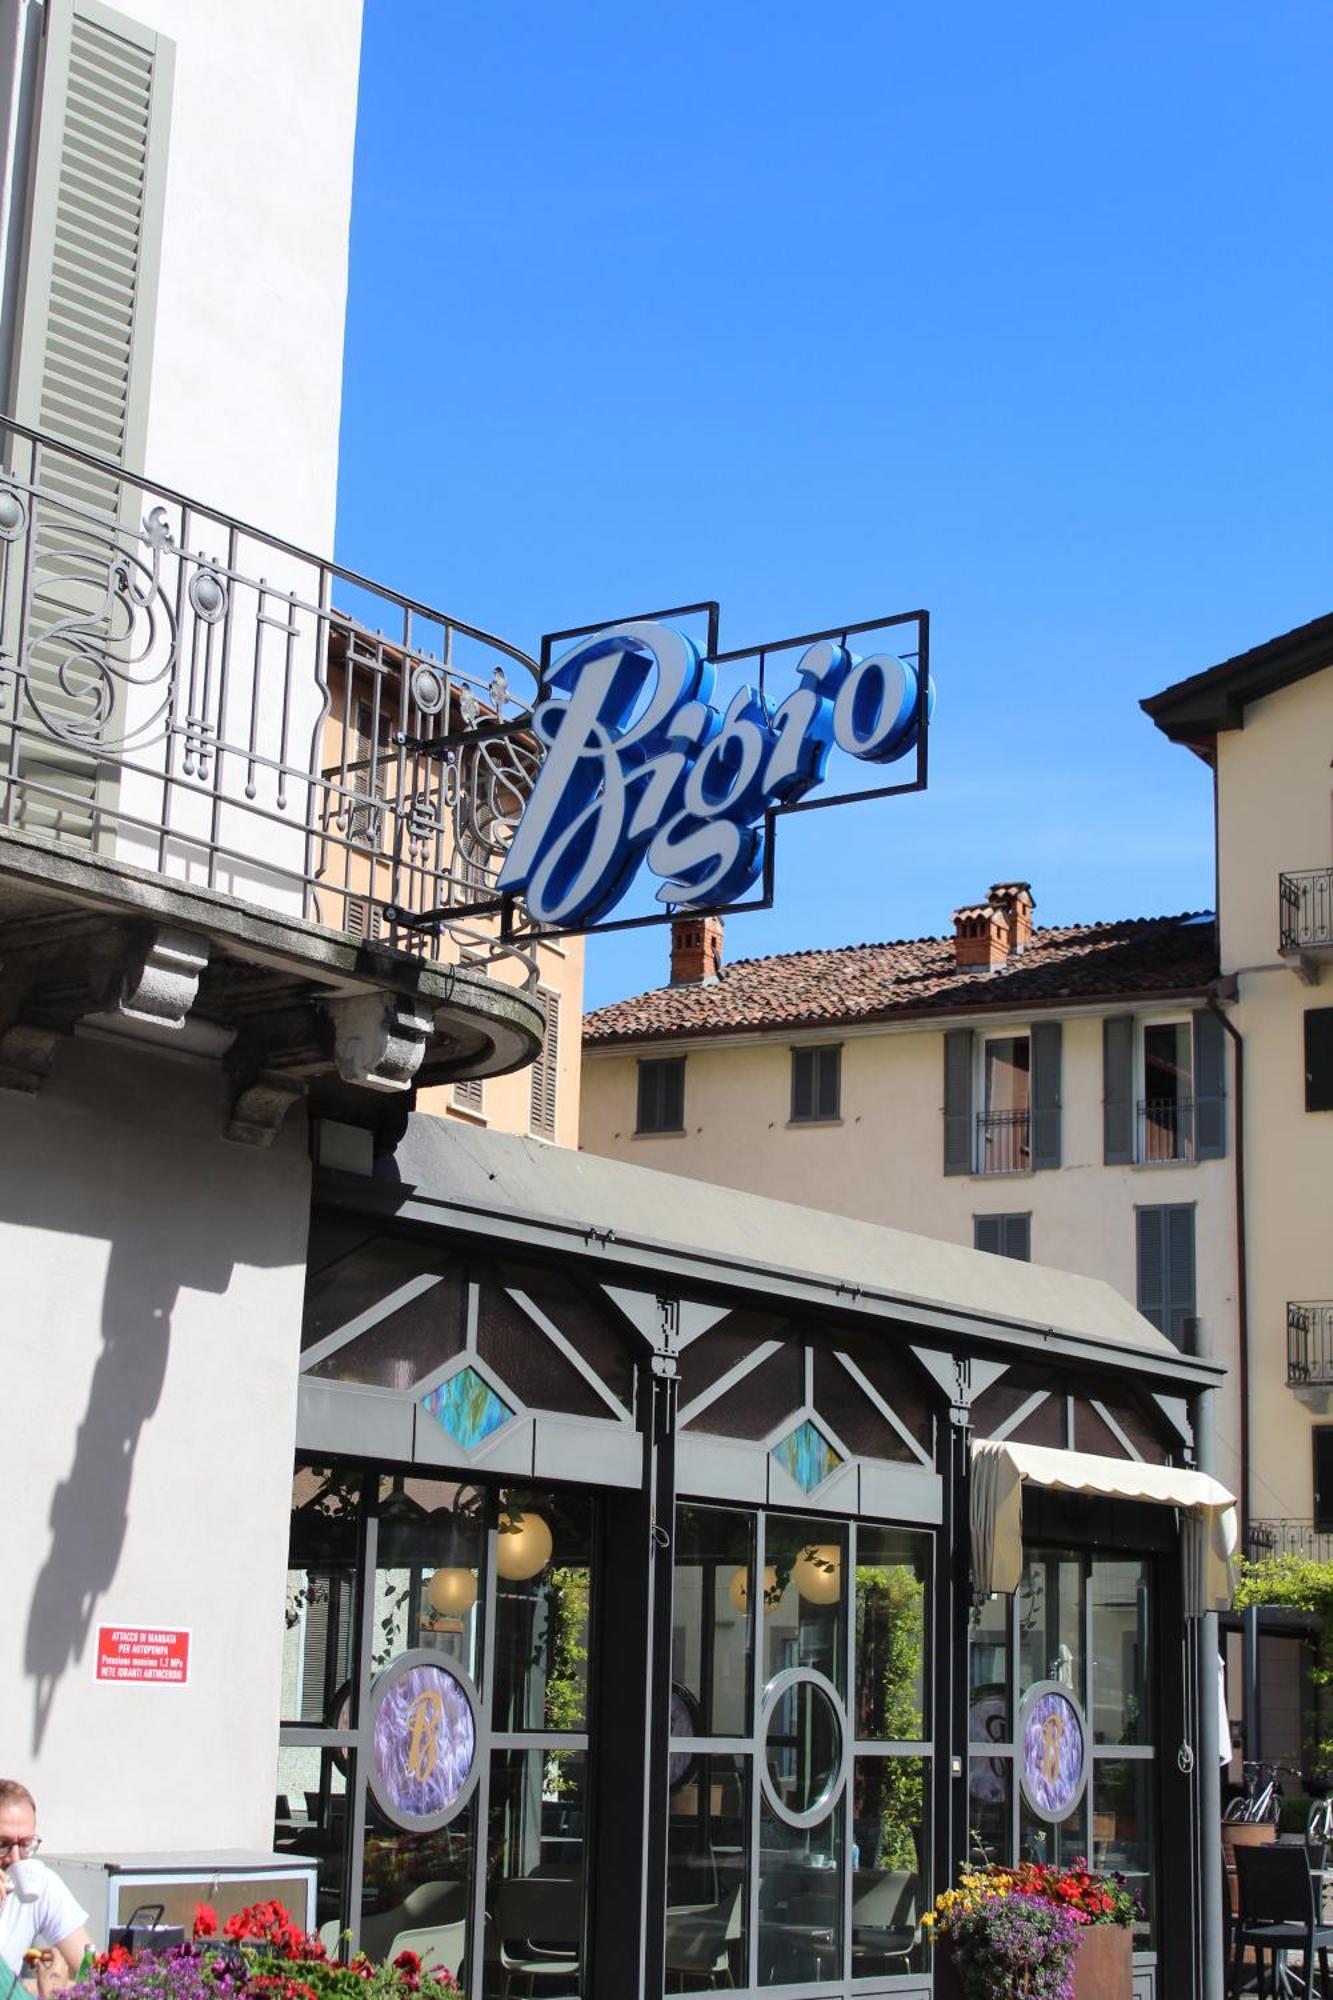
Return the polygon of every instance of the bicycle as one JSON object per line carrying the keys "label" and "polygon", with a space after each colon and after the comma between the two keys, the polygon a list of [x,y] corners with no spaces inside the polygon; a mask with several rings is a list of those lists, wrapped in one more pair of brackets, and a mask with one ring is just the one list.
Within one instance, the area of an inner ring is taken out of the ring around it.
{"label": "bicycle", "polygon": [[1333,1794],[1312,1802],[1307,1818],[1306,1837],[1307,1843],[1328,1845],[1333,1842]]}
{"label": "bicycle", "polygon": [[1224,1822],[1232,1823],[1265,1824],[1277,1825],[1280,1820],[1283,1796],[1279,1780],[1282,1776],[1300,1777],[1295,1769],[1268,1762],[1247,1762],[1243,1764],[1246,1791],[1229,1802],[1223,1813]]}

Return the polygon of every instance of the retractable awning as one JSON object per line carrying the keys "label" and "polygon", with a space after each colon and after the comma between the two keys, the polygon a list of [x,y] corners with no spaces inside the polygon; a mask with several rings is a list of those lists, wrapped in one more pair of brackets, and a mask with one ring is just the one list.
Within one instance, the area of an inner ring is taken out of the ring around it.
{"label": "retractable awning", "polygon": [[1229,1608],[1232,1597],[1231,1557],[1239,1539],[1234,1496],[1214,1478],[1196,1471],[1032,1445],[977,1441],[972,1446],[971,1529],[974,1588],[978,1596],[1017,1591],[1023,1574],[1022,1489],[1024,1482],[1055,1490],[1171,1505],[1181,1511],[1184,1608],[1188,1617]]}

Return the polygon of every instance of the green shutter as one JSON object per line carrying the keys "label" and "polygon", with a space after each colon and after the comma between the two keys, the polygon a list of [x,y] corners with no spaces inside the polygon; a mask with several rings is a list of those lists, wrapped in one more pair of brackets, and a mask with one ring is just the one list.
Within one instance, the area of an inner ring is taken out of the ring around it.
{"label": "green shutter", "polygon": [[976,1215],[974,1219],[974,1246],[977,1250],[997,1255],[1004,1255],[1004,1217],[999,1215]]}
{"label": "green shutter", "polygon": [[1165,1210],[1159,1207],[1143,1207],[1136,1210],[1137,1256],[1136,1301],[1139,1312],[1161,1331],[1166,1333],[1166,1245]]}
{"label": "green shutter", "polygon": [[553,1141],[556,1134],[557,1088],[559,1053],[559,996],[551,991],[539,988],[538,997],[544,1013],[543,1047],[530,1070],[530,1099],[529,1130],[534,1135]]}
{"label": "green shutter", "polygon": [[1166,1210],[1166,1332],[1179,1348],[1187,1348],[1185,1322],[1196,1317],[1195,1236],[1194,1209],[1192,1205],[1178,1205]]}
{"label": "green shutter", "polygon": [[1134,1130],[1135,1110],[1133,1089],[1134,1018],[1128,1014],[1106,1018],[1103,1023],[1104,1108],[1104,1163],[1110,1165],[1132,1164],[1134,1156]]}
{"label": "green shutter", "polygon": [[813,1052],[808,1049],[794,1049],[791,1053],[791,1093],[790,1118],[792,1122],[807,1122],[814,1117],[814,1069]]}
{"label": "green shutter", "polygon": [[1061,1163],[1061,1085],[1062,1025],[1058,1022],[1045,1022],[1033,1026],[1030,1032],[1031,1071],[1030,1158],[1033,1170],[1058,1168]]}
{"label": "green shutter", "polygon": [[1002,1246],[1003,1254],[1015,1260],[1030,1261],[1031,1253],[1031,1215],[1026,1213],[1014,1213],[1000,1218],[1003,1226],[1002,1235]]}
{"label": "green shutter", "polygon": [[970,1174],[973,1169],[974,1147],[973,1120],[973,1035],[972,1030],[961,1029],[945,1032],[944,1039],[944,1174],[949,1175]]}
{"label": "green shutter", "polygon": [[1226,1146],[1224,1026],[1215,1013],[1205,1008],[1193,1015],[1194,1115],[1194,1158],[1201,1160],[1225,1157]]}
{"label": "green shutter", "polygon": [[[15,331],[10,406],[17,419],[133,471],[142,465],[156,296],[173,49],[170,41],[90,0],[47,0],[45,37]],[[69,617],[84,619],[95,636],[108,633],[103,614],[106,570],[115,536],[85,522],[74,537],[79,554],[71,561],[72,508],[119,525],[133,538],[139,533],[140,495],[112,474],[50,452],[43,456],[39,482],[49,500],[33,533],[33,584],[27,669],[32,696],[56,733],[23,736],[17,765],[25,786],[16,823],[86,845],[97,837],[96,807],[106,811],[114,798],[114,771],[57,732],[88,717],[88,705],[61,685],[60,670],[67,649],[42,635]],[[44,727],[29,705],[23,719],[40,731]]]}

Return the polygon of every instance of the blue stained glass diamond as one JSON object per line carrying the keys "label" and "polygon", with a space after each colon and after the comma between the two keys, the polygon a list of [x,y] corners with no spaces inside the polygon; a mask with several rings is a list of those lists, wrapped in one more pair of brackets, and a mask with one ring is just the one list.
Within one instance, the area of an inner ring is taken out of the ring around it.
{"label": "blue stained glass diamond", "polygon": [[473,1449],[516,1414],[476,1371],[469,1365],[422,1398],[422,1405],[462,1449]]}
{"label": "blue stained glass diamond", "polygon": [[796,1482],[805,1493],[810,1493],[844,1462],[813,1422],[807,1419],[771,1449],[771,1456]]}

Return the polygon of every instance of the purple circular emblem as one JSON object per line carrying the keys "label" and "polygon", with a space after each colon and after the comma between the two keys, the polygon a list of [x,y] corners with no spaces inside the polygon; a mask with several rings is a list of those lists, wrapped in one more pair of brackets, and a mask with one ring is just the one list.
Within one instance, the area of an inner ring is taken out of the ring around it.
{"label": "purple circular emblem", "polygon": [[444,1666],[423,1663],[409,1655],[390,1668],[375,1690],[372,1745],[374,1789],[382,1804],[403,1826],[444,1823],[470,1789],[477,1748],[476,1720],[470,1693],[461,1680]]}
{"label": "purple circular emblem", "polygon": [[1086,1732],[1082,1713],[1072,1694],[1058,1683],[1045,1682],[1029,1690],[1023,1702],[1021,1722],[1022,1760],[1022,1789],[1033,1811],[1051,1823],[1066,1819],[1082,1795],[1086,1777]]}

